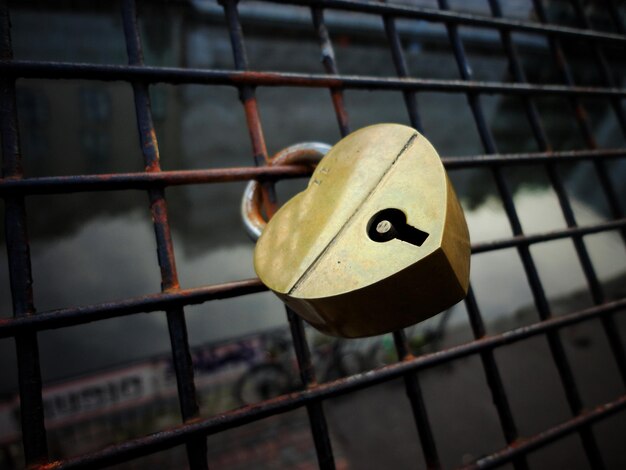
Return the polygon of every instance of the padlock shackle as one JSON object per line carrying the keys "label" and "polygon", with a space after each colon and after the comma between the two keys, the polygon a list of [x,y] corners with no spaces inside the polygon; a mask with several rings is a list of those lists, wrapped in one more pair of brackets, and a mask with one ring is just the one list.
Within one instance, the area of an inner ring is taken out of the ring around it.
{"label": "padlock shackle", "polygon": [[[327,154],[331,147],[330,145],[318,142],[305,142],[290,146],[278,152],[269,160],[268,165],[272,166],[289,165],[310,165],[313,169],[321,159]],[[263,218],[261,210],[261,184],[256,180],[251,180],[247,185],[243,194],[240,210],[245,229],[248,234],[254,241],[258,240],[266,225],[267,221]]]}

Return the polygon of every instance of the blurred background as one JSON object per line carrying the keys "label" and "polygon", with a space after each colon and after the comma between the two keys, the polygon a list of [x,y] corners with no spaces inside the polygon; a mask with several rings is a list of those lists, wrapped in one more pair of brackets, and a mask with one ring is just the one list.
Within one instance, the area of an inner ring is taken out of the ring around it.
{"label": "blurred background", "polygon": [[[165,314],[154,312],[39,333],[46,419],[52,457],[70,457],[180,422]],[[28,197],[27,210],[36,307],[39,312],[160,292],[160,280],[153,229],[145,190]],[[20,79],[17,83],[18,119],[26,177],[143,171],[130,83],[69,80]],[[260,293],[185,308],[203,417],[294,389],[297,379],[284,308],[271,293]],[[149,87],[163,170],[248,166],[254,164],[242,105],[233,86],[157,85]],[[255,277],[252,262],[253,242],[247,237],[240,220],[239,206],[245,182],[171,187],[166,192],[181,287],[186,288]],[[128,63],[119,2],[23,1],[10,3],[14,59],[112,64]],[[395,381],[325,402],[338,468],[417,468],[424,462],[402,382]],[[457,466],[506,446],[480,361],[474,356],[420,373],[426,403],[444,467]],[[222,7],[213,1],[138,2],[146,65],[208,69],[235,69]],[[309,8],[242,1],[239,6],[251,70],[324,73]],[[316,458],[304,409],[209,437],[210,468],[316,468]],[[544,338],[538,336],[495,351],[521,435],[529,435],[570,418],[563,390]],[[302,141],[337,142],[341,137],[327,89],[263,87],[256,89],[269,154]],[[539,320],[518,252],[513,247],[472,257],[471,280],[489,335]],[[396,76],[382,21],[379,16],[330,11],[325,14],[340,72],[345,75]],[[566,329],[561,335],[587,408],[610,400],[624,392],[598,320]],[[464,94],[421,92],[417,99],[426,137],[445,158],[485,153]],[[554,314],[559,315],[594,305],[570,238],[530,246]],[[449,171],[465,212],[473,243],[513,236],[489,168]],[[390,336],[339,342],[307,329],[319,375],[328,380],[397,361]],[[411,75],[420,78],[459,79],[459,73],[444,24],[415,20],[396,21]],[[567,227],[543,165],[504,167],[526,235]],[[0,339],[0,468],[22,467],[14,340]],[[483,95],[482,104],[500,153],[538,152],[519,95]],[[583,161],[558,164],[579,225],[586,227],[612,218],[593,164]],[[459,30],[476,81],[512,82],[500,36],[496,30],[461,26]],[[608,299],[626,297],[626,249],[618,230],[585,236],[585,243]],[[472,340],[466,308],[463,303],[407,331],[416,355]],[[344,91],[352,129],[380,122],[410,123],[401,91]],[[586,148],[568,99],[541,95],[535,100],[554,151]],[[512,34],[530,83],[563,83],[544,36],[518,33]],[[624,148],[624,137],[607,98],[582,98],[599,148]],[[576,434],[530,455],[532,468],[588,468]],[[626,456],[620,444],[626,432],[626,416],[622,413],[593,428],[610,468],[626,468]],[[566,41],[563,45],[578,85],[605,86],[593,59],[593,47]],[[182,447],[125,465],[182,468],[187,464]],[[0,316],[10,317],[12,309],[6,253],[0,250]],[[552,23],[578,25],[570,1],[544,1]],[[538,20],[530,0],[502,1],[505,16],[528,21]],[[614,30],[601,2],[589,1],[584,8],[595,29]],[[626,207],[626,159],[607,162],[622,203]],[[612,72],[623,88],[626,76],[623,49],[606,49]],[[451,9],[491,16],[487,0],[451,1]],[[280,202],[306,187],[306,178],[278,183]],[[414,0],[409,4],[437,8],[436,1]],[[626,320],[619,314],[615,318],[624,339]]]}

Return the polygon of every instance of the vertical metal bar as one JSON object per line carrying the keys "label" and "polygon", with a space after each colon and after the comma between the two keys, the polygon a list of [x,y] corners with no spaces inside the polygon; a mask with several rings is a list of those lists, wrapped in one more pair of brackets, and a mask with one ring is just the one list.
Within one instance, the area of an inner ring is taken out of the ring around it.
{"label": "vertical metal bar", "polygon": [[[417,375],[411,372],[404,377],[406,391],[412,410],[428,468],[439,468],[440,464],[438,455]],[[313,22],[319,37],[325,71],[330,74],[337,74],[338,70],[328,32],[323,20],[323,10],[313,7],[312,12]],[[331,89],[335,111],[342,136],[349,134],[349,120],[341,91],[336,89]],[[410,355],[408,345],[403,331],[394,332],[394,339],[398,356],[401,360]],[[412,97],[407,101],[407,105],[414,104],[409,111],[413,125],[421,128],[417,112],[414,92]],[[411,115],[411,109],[415,111]]]}
{"label": "vertical metal bar", "polygon": [[[495,359],[492,351],[487,351],[480,354],[486,376],[499,417],[507,443],[511,444],[517,439],[518,434]],[[384,17],[385,30],[392,49],[394,62],[398,76],[403,77],[409,76],[408,69],[402,47],[401,41],[397,32],[394,17]],[[473,333],[476,340],[484,337],[485,333],[481,315],[474,297],[471,287],[466,302]],[[415,93],[405,93],[405,101],[412,124],[416,128],[423,133],[420,117],[419,116]],[[514,462],[516,468],[528,468],[525,459],[521,458]]]}
{"label": "vertical metal bar", "polygon": [[[245,116],[253,153],[253,158],[255,165],[260,166],[267,164],[269,160],[255,93],[255,87],[248,85],[241,85],[239,89],[239,98],[243,105]],[[219,2],[224,9],[232,47],[235,66],[236,70],[248,70],[248,61],[243,39],[243,33],[237,8],[238,0],[223,0]],[[262,202],[268,217],[272,216],[276,208],[276,197],[273,183],[266,182],[261,184]]]}
{"label": "vertical metal bar", "polygon": [[[315,447],[319,468],[326,470],[333,470],[335,466],[331,443],[324,411],[321,401],[306,406]],[[268,157],[253,86],[241,86],[240,91],[240,99],[244,107],[253,150],[255,163],[259,165],[267,163]],[[290,325],[293,342],[302,380],[305,387],[315,386],[315,375],[301,319],[286,307],[287,317]],[[221,0],[221,4],[224,9],[229,31],[234,56],[235,66],[238,70],[248,70],[248,64],[237,6],[238,0]],[[269,217],[276,211],[276,201],[273,183],[268,183],[263,186],[264,192],[264,205]]]}
{"label": "vertical metal bar", "polygon": [[[26,464],[44,463],[48,458],[47,442],[42,399],[42,387],[37,334],[33,332],[15,336],[18,371],[22,439]],[[24,197],[18,196],[5,197],[5,226],[8,264],[14,317],[21,317],[35,314],[33,299],[32,274]],[[0,80],[0,130],[2,138],[2,178],[22,178],[23,174],[21,159],[16,100],[15,79],[3,76]],[[4,60],[12,60],[13,56],[10,33],[10,20],[7,2],[3,1],[0,6],[0,29],[1,33],[0,58]]]}
{"label": "vertical metal bar", "polygon": [[[585,245],[581,236],[574,235],[572,239],[594,302],[598,305],[605,301],[605,296]],[[551,163],[546,166],[550,182],[554,189],[568,227],[572,228],[577,226],[577,224],[573,210],[562,181],[555,165]],[[551,148],[534,102],[530,96],[522,97],[526,112],[540,151],[550,151]],[[610,317],[605,317],[602,321],[618,366],[622,380],[626,385],[626,360],[624,356],[624,349],[614,324],[614,320]],[[509,32],[503,31],[501,35],[504,46],[511,65],[511,69],[516,82],[527,83],[527,79],[516,49],[513,43]],[[492,12],[495,17],[502,17],[499,0],[489,0]]]}
{"label": "vertical metal bar", "polygon": [[[177,380],[178,397],[183,420],[187,421],[199,416],[199,407],[197,402],[193,368],[184,313],[183,308],[174,308],[166,312],[174,366]],[[179,289],[179,285],[164,190],[163,188],[155,188],[148,191],[151,212],[153,220],[157,246],[157,252],[161,275],[161,291],[170,291]],[[143,83],[133,83],[137,122],[142,152],[147,172],[161,172],[159,160],[159,148],[152,118],[151,107],[148,86]],[[129,65],[143,65],[143,54],[137,19],[135,0],[125,0],[123,6],[123,19]],[[208,469],[206,458],[207,449],[205,436],[188,441],[186,448],[190,467],[194,469]]]}
{"label": "vertical metal bar", "polygon": [[[494,355],[492,351],[486,351],[480,354],[487,381],[491,391],[494,404],[496,408],[506,441],[509,445],[518,438],[518,433]],[[398,77],[405,77],[409,76],[408,68],[403,51],[401,41],[397,32],[394,17],[384,17],[383,19],[388,39],[392,49],[392,53]],[[469,317],[475,339],[479,339],[485,336],[483,321],[471,287],[470,287],[466,303]],[[405,101],[412,125],[421,132],[424,132],[422,126],[417,107],[416,95],[412,92],[404,92]],[[526,459],[522,457],[514,460],[514,467],[520,470],[528,467]]]}
{"label": "vertical metal bar", "polygon": [[[428,469],[440,469],[441,465],[437,449],[420,385],[417,374],[413,372],[408,373],[403,376],[406,392],[410,402],[425,460]],[[394,343],[400,361],[413,357],[405,334],[403,330],[399,330],[393,333]]]}
{"label": "vertical metal bar", "polygon": [[[409,77],[408,65],[407,65],[400,38],[397,32],[395,18],[384,14],[383,21],[386,33],[390,46],[394,63],[398,77]],[[416,92],[408,90],[403,92],[404,101],[407,109],[412,127],[423,133],[423,127],[419,116],[417,102]],[[386,0],[382,0],[385,4]]]}
{"label": "vertical metal bar", "polygon": [[[551,332],[546,334],[549,346],[557,367],[571,411],[575,415],[579,414],[583,407],[579,392],[576,385],[571,367],[567,358],[558,332]],[[518,251],[532,292],[536,307],[542,320],[551,317],[549,305],[535,265],[530,253],[528,246],[520,245]],[[514,235],[523,235],[522,227],[514,204],[512,195],[500,167],[493,167],[493,175]],[[468,93],[468,99],[486,154],[496,153],[496,147],[494,138],[486,122],[479,96],[474,93]],[[472,74],[456,24],[448,24],[446,25],[462,80],[471,80]],[[594,436],[590,428],[586,426],[581,429],[580,434],[587,457],[593,468],[605,468]],[[447,0],[438,0],[439,7],[443,10],[449,9]]]}
{"label": "vertical metal bar", "polygon": [[[606,167],[601,161],[594,160],[594,164],[604,192],[607,199],[614,218],[620,218],[624,215],[619,199],[608,174]],[[586,111],[577,96],[571,96],[570,101],[574,109],[574,114],[582,134],[586,142],[587,147],[593,149],[597,148],[597,144]],[[550,47],[555,63],[563,78],[563,81],[569,86],[576,86],[571,69],[563,51],[560,40],[556,37],[551,36],[548,38]],[[548,19],[547,14],[541,0],[533,0],[533,4],[538,18],[541,23],[548,24]],[[622,231],[622,236],[626,241],[626,231]],[[622,130],[626,133],[626,128]]]}
{"label": "vertical metal bar", "polygon": [[[322,63],[327,74],[338,75],[338,70],[335,59],[334,50],[327,27],[324,21],[323,10],[318,7],[312,7],[311,11],[313,23],[319,40],[322,56]],[[345,136],[350,133],[349,120],[344,101],[343,92],[341,88],[331,88],[330,91],[341,135]]]}
{"label": "vertical metal bar", "polygon": [[[480,353],[487,380],[492,396],[494,404],[497,410],[506,441],[509,445],[513,443],[518,439],[518,433],[508,400],[495,358],[492,350],[485,350]],[[471,285],[470,287],[465,302],[474,338],[478,340],[485,337],[486,333],[483,321]],[[523,456],[513,461],[516,468],[528,468],[527,461]]]}
{"label": "vertical metal bar", "polygon": [[[604,301],[605,297],[589,255],[581,236],[574,235],[572,239],[595,304],[599,304]],[[577,227],[575,216],[561,179],[554,164],[548,164],[547,169],[549,178],[555,191],[568,227]],[[524,95],[523,100],[530,123],[540,150],[545,151],[551,150],[537,110],[532,98]],[[525,74],[509,32],[501,32],[502,39],[509,59],[514,77],[517,82],[523,83],[527,82]],[[622,379],[626,382],[626,369],[624,359],[618,359],[624,355],[620,339],[617,335],[617,330],[613,325],[613,320],[608,317],[602,321],[610,326],[605,328],[609,337],[609,341],[617,360]],[[492,12],[497,17],[502,17],[498,0],[490,0]]]}
{"label": "vertical metal bar", "polygon": [[[602,304],[605,300],[605,295],[599,281],[587,250],[581,237],[574,235],[573,240],[578,255],[595,304]],[[622,381],[626,386],[626,355],[619,331],[612,316],[607,316],[602,318],[601,322],[617,365]],[[624,215],[604,162],[595,159],[594,164],[602,186],[615,218],[622,218]],[[587,146],[592,149],[596,148],[595,140],[585,109],[577,98],[573,97],[571,101],[578,123],[586,138]],[[564,81],[570,86],[575,85],[572,74],[558,39],[552,38],[550,42],[550,47],[558,67],[562,74]],[[568,227],[576,226],[575,216],[567,198],[562,184],[557,177],[554,186],[560,201]],[[536,11],[541,22],[547,23],[547,15],[540,0],[534,0]],[[589,27],[581,5],[575,5],[575,9],[584,17],[579,19],[585,27]],[[626,122],[622,113],[617,111],[618,119],[626,137]],[[606,65],[606,61],[600,60],[601,69],[608,84],[613,84],[606,68],[602,68],[602,62]],[[622,111],[620,101],[613,101],[615,109]],[[622,230],[622,236],[626,241],[626,231]],[[596,52],[600,52],[596,46]]]}
{"label": "vertical metal bar", "polygon": [[[615,87],[619,86],[614,77],[602,48],[597,42],[592,41],[591,46],[604,84],[609,87]],[[621,128],[626,136],[626,114],[622,105],[622,100],[619,96],[610,99],[612,105]],[[591,24],[584,11],[584,8],[580,0],[571,0],[578,21],[581,27],[590,30],[592,29]],[[616,25],[622,24],[617,17]]]}
{"label": "vertical metal bar", "polygon": [[611,19],[614,23],[617,30],[620,34],[626,34],[626,29],[624,25],[621,20],[619,12],[613,0],[605,0],[605,2],[609,11]]}
{"label": "vertical metal bar", "polygon": [[[301,380],[305,388],[315,387],[317,383],[314,366],[313,365],[304,329],[303,320],[288,307],[286,307],[287,316],[293,341],[294,348],[299,368]],[[334,458],[322,402],[314,402],[306,406],[308,414],[317,455],[320,468],[331,470],[335,468]]]}
{"label": "vertical metal bar", "polygon": [[[249,85],[243,85],[239,87],[239,93],[240,99],[243,105],[252,146],[255,164],[262,165],[268,163],[268,156],[264,136],[261,125],[257,102],[255,94],[254,87]],[[243,34],[238,13],[237,6],[238,0],[222,0],[220,3],[224,9],[233,51],[235,66],[236,70],[248,70],[248,61],[243,40]]]}
{"label": "vertical metal bar", "polygon": [[[415,373],[408,373],[404,378],[406,391],[412,410],[428,468],[440,468],[440,463],[434,439],[423,398],[418,378]],[[313,22],[319,38],[325,70],[330,74],[338,74],[338,69],[334,57],[332,46],[328,32],[323,20],[323,11],[319,8],[312,7]],[[337,89],[330,89],[337,118],[342,136],[348,135],[350,129],[348,116],[341,91]],[[394,332],[394,339],[398,356],[400,360],[410,356],[409,348],[403,331]],[[409,109],[412,125],[422,128],[419,121],[414,93],[412,97],[407,101],[407,105],[413,103],[413,107]]]}
{"label": "vertical metal bar", "polygon": [[[506,441],[511,445],[518,437],[517,431],[495,359],[491,350],[481,353],[481,358],[487,379],[501,424]],[[386,16],[383,19],[386,32],[389,41],[398,77],[407,77],[409,74],[400,38],[397,32],[394,18]],[[475,339],[483,337],[485,333],[481,316],[470,286],[467,304],[468,312]],[[415,92],[404,92],[404,98],[412,125],[421,132],[424,132],[422,126],[417,106],[416,96]],[[528,467],[525,458],[519,458],[514,461],[515,468],[520,470]],[[435,443],[430,437],[424,435],[423,446],[427,446],[429,442]],[[402,343],[401,338],[396,338],[396,343]]]}

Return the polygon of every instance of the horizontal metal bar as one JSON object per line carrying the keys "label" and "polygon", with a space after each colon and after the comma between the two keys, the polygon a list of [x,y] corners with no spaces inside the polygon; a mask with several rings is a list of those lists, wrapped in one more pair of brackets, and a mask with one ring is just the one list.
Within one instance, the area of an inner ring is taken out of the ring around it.
{"label": "horizontal metal bar", "polygon": [[[143,190],[153,187],[162,187],[183,185],[245,181],[252,179],[274,181],[280,179],[297,178],[311,175],[312,171],[308,166],[284,166],[240,167],[152,172],[142,172],[25,178],[0,178],[0,196],[18,193],[23,194],[59,194],[81,192],[122,190],[133,189]],[[442,161],[445,167],[450,170],[497,165],[517,165],[554,162],[577,161],[587,159],[609,159],[626,157],[626,148],[620,149],[584,150],[553,152],[479,155],[455,157],[443,157]]]}
{"label": "horizontal metal bar", "polygon": [[65,176],[14,179],[8,178],[0,179],[0,196],[13,193],[34,194],[57,194],[81,192],[122,190],[133,189],[145,190],[149,188],[197,184],[245,181],[253,179],[262,180],[272,180],[294,178],[307,176],[312,173],[311,168],[307,166],[290,166],[281,166],[215,168],[211,169],[150,172],[143,172]]}
{"label": "horizontal metal bar", "polygon": [[504,165],[506,166],[513,165],[559,163],[569,161],[577,161],[589,159],[609,159],[626,157],[626,148],[620,148],[616,149],[589,150],[589,149],[566,151],[536,152],[524,153],[494,154],[454,157],[443,157],[442,161],[447,170],[478,167],[482,166],[491,167],[495,165]]}
{"label": "horizontal metal bar", "polygon": [[612,415],[622,410],[626,409],[626,395],[622,395],[613,401],[599,405],[588,411],[584,411],[578,415],[567,421],[559,424],[528,438],[522,439],[515,443],[499,451],[481,458],[474,463],[466,466],[460,467],[464,470],[485,469],[498,467],[513,460],[518,456],[527,454],[539,448],[551,443],[572,433],[583,427],[588,426]]}
{"label": "horizontal metal bar", "polygon": [[311,403],[341,395],[401,377],[409,372],[425,369],[488,350],[517,342],[524,339],[592,319],[608,315],[626,309],[626,299],[621,299],[570,314],[549,319],[503,333],[449,348],[445,350],[412,358],[377,369],[334,381],[230,411],[207,419],[198,419],[185,424],[143,437],[126,441],[89,454],[69,459],[52,462],[36,468],[46,469],[98,468],[111,465],[167,449],[184,443],[193,436],[213,434],[271,416],[293,410]]}
{"label": "horizontal metal bar", "polygon": [[196,288],[176,290],[118,301],[109,302],[73,308],[68,308],[42,312],[35,316],[0,319],[0,338],[15,336],[22,331],[54,329],[138,313],[146,313],[158,311],[163,311],[176,307],[198,304],[212,300],[229,298],[266,291],[268,289],[257,279],[248,279]]}
{"label": "horizontal metal bar", "polygon": [[76,63],[63,62],[13,61],[0,61],[0,72],[16,78],[69,79],[80,79],[104,81],[125,81],[150,83],[195,84],[269,86],[393,90],[413,90],[437,92],[463,93],[472,92],[490,94],[535,95],[540,94],[574,96],[621,97],[626,96],[626,88],[612,88],[476,81],[380,77],[366,76],[311,74],[282,72],[263,72],[165,67]]}
{"label": "horizontal metal bar", "polygon": [[531,235],[525,235],[515,236],[511,238],[484,242],[476,243],[472,245],[472,253],[475,254],[518,246],[523,245],[528,245],[560,239],[597,233],[613,230],[617,230],[626,227],[626,218],[596,224],[589,226],[570,227],[563,229]]}
{"label": "horizontal metal bar", "polygon": [[592,39],[598,41],[603,41],[617,45],[626,43],[626,36],[610,33],[556,25],[493,17],[461,12],[441,10],[395,3],[381,3],[376,1],[356,0],[268,0],[274,3],[298,5],[328,9],[367,13],[402,18],[407,18],[452,24],[491,28],[507,31],[517,31],[585,40]]}
{"label": "horizontal metal bar", "polygon": [[[535,36],[557,36],[581,40],[594,39],[603,42],[607,45],[614,44],[618,46],[624,42],[624,35],[595,30],[589,30],[572,27],[540,23],[521,19],[501,18],[493,21],[491,17],[464,12],[446,11],[394,2],[386,5],[380,5],[373,1],[354,0],[350,1],[304,0],[265,0],[262,2],[242,2],[238,9],[243,25],[252,25],[256,30],[278,32],[282,36],[311,31],[306,29],[308,16],[299,9],[290,9],[279,6],[274,8],[268,3],[302,5],[326,9],[329,13],[327,23],[331,30],[338,35],[346,34],[371,38],[373,32],[380,32],[367,17],[353,18],[342,12],[359,12],[371,14],[373,21],[379,15],[385,15],[418,20],[424,20],[426,24],[407,25],[398,31],[403,35],[420,40],[440,37],[439,30],[432,27],[438,24],[447,23],[479,27],[487,32],[502,30],[528,32]],[[195,20],[206,20],[224,25],[223,9],[214,2],[191,2],[185,0],[176,2],[192,8],[186,13]],[[71,5],[71,12],[82,11],[93,12],[93,2],[62,2],[61,7]],[[38,8],[38,2],[21,2],[20,8]],[[525,45],[532,40],[520,37],[520,42]]]}
{"label": "horizontal metal bar", "polygon": [[[34,316],[0,319],[0,338],[11,337],[25,331],[55,329],[105,319],[139,313],[146,313],[165,310],[169,308],[197,304],[212,300],[228,298],[266,291],[267,287],[263,285],[259,279],[250,279],[168,292],[86,306],[41,312]],[[473,244],[471,249],[474,254],[522,245],[527,245],[575,236],[579,236],[619,229],[626,226],[626,218],[590,226],[570,228],[535,234]]]}
{"label": "horizontal metal bar", "polygon": [[[294,37],[302,37],[311,34],[311,17],[305,9],[295,8],[285,8],[281,5],[240,3],[237,7],[243,28],[254,32],[255,37],[269,36]],[[349,12],[336,10],[325,10],[324,15],[324,23],[335,37],[349,36],[352,44],[375,44],[385,46],[384,38],[380,33],[380,18],[376,15],[354,15]],[[413,22],[401,22],[395,26],[402,40],[425,45],[448,43],[447,34],[436,22],[417,21]],[[463,32],[464,42],[473,46],[491,50],[499,49],[500,43],[497,29],[477,28]],[[192,13],[193,21],[201,25],[208,23],[222,25],[224,16],[223,9],[215,3],[207,2],[196,2],[193,6],[197,9]],[[516,38],[516,43],[520,48],[537,53],[547,49],[547,45],[541,36],[524,34]]]}

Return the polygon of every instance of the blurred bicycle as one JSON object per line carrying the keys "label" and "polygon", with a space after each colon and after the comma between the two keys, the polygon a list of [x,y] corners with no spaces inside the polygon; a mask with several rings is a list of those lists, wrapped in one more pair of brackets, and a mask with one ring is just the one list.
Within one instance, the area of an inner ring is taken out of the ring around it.
{"label": "blurred bicycle", "polygon": [[[312,361],[315,367],[318,382],[327,382],[384,366],[398,360],[392,334],[354,340],[348,340],[312,333]],[[298,373],[297,359],[294,354],[288,330],[266,334],[263,338],[265,345],[265,356],[263,360],[251,366],[234,385],[234,395],[241,405],[251,404],[301,389],[302,385]],[[445,337],[447,326],[452,312],[451,308],[440,315],[436,324],[421,328],[417,325],[405,330],[413,355],[437,351]]]}
{"label": "blurred bicycle", "polygon": [[[250,404],[301,389],[302,385],[298,373],[297,360],[294,353],[288,331],[272,333],[264,338],[266,355],[263,361],[253,365],[244,373],[234,386],[234,393],[240,404]],[[363,371],[364,360],[361,352],[347,347],[347,342],[341,339],[324,336],[322,341],[318,339],[313,341],[312,361],[316,369],[318,381],[325,382],[355,374]]]}

